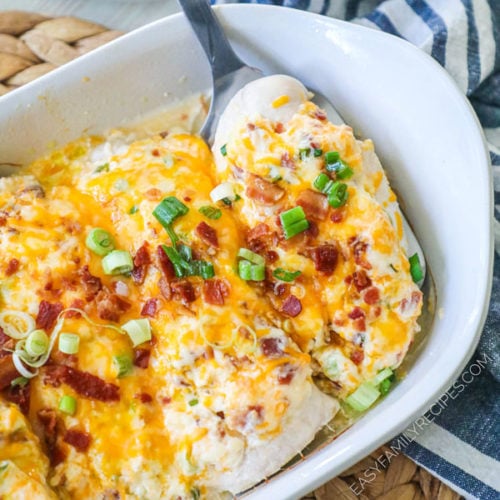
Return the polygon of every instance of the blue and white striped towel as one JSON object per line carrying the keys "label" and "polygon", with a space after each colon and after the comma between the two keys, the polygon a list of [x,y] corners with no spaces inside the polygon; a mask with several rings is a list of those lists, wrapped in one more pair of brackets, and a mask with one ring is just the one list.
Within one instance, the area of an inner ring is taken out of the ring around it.
{"label": "blue and white striped towel", "polygon": [[[500,220],[500,0],[266,0],[256,0],[249,3],[275,4],[303,9],[343,19],[384,31],[407,40],[431,55],[448,71],[472,103],[484,128],[489,145],[494,174],[496,217]],[[396,454],[401,451],[429,470],[467,498],[478,498],[482,500],[500,499],[500,257],[496,257],[493,290],[489,314],[478,349],[460,377],[429,411],[392,442],[392,448]],[[500,252],[500,222],[495,220],[496,249]],[[358,494],[363,493],[366,482],[360,481],[350,489]],[[379,458],[380,465],[385,466],[391,457]]]}

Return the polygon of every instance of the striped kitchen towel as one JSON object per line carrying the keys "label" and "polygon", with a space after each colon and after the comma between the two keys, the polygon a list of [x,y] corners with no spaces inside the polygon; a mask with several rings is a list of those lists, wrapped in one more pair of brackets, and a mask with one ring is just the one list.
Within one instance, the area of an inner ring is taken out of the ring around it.
{"label": "striped kitchen towel", "polygon": [[[406,39],[432,56],[449,72],[460,88],[469,98],[483,126],[489,145],[495,184],[495,234],[497,253],[500,250],[500,0],[287,0],[256,0],[250,3],[276,4],[308,10],[361,24]],[[484,500],[500,499],[500,256],[496,257],[490,310],[478,349],[462,374],[447,392],[429,409],[428,413],[416,421],[401,435],[394,439],[391,448],[394,455],[403,452],[466,497]],[[351,490],[360,495],[364,492],[364,484],[360,479],[358,485],[351,485]],[[392,458],[389,453],[377,459],[383,468]]]}

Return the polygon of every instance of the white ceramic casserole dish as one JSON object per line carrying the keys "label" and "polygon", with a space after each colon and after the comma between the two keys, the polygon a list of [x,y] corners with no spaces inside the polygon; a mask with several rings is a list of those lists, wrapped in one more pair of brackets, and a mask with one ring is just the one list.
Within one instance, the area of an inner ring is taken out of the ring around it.
{"label": "white ceramic casserole dish", "polygon": [[[474,351],[487,310],[492,262],[492,189],[488,156],[479,124],[472,110],[449,76],[431,59],[412,46],[392,36],[350,24],[290,9],[251,5],[229,5],[216,10],[240,57],[270,73],[282,72],[299,78],[305,85],[319,90],[332,102],[358,135],[372,138],[382,162],[423,247],[435,283],[437,298],[435,318],[427,341],[405,379],[384,400],[340,437],[250,493],[251,499],[275,499],[296,498],[334,476],[404,429],[447,389]],[[140,29],[0,99],[0,165],[21,164],[86,133],[101,132],[168,105],[209,86],[209,73],[203,54],[182,15],[175,15]]]}

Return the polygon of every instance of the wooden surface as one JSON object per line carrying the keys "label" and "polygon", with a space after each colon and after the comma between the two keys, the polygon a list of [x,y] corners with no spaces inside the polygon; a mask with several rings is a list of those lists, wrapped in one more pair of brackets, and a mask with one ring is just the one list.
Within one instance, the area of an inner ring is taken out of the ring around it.
{"label": "wooden surface", "polygon": [[[121,35],[120,31],[110,30],[99,24],[72,17],[53,17],[22,11],[0,11],[0,95],[8,92],[35,79],[61,65]],[[304,500],[370,499],[387,500],[460,500],[460,496],[435,477],[403,455],[397,455],[385,469],[376,461],[388,448],[382,447],[340,475],[305,497]]]}

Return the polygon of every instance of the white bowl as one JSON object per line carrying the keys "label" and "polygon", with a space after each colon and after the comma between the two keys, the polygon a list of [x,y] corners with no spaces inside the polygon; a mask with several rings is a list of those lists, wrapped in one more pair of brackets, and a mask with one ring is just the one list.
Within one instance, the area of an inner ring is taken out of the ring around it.
{"label": "white bowl", "polygon": [[[348,467],[402,430],[429,407],[456,378],[476,346],[488,305],[492,263],[492,187],[488,157],[479,124],[470,106],[448,75],[432,60],[416,48],[390,35],[320,16],[277,7],[250,5],[225,5],[216,9],[238,53],[248,62],[270,72],[288,73],[321,92],[334,103],[343,117],[362,136],[372,138],[391,181],[404,202],[405,211],[423,247],[435,282],[437,295],[436,314],[427,343],[405,379],[381,403],[336,440],[252,492],[250,498],[269,499],[297,498]],[[51,145],[64,143],[87,132],[103,131],[208,87],[210,81],[204,56],[182,15],[175,15],[140,29],[0,99],[0,163],[25,163],[43,152]]]}

